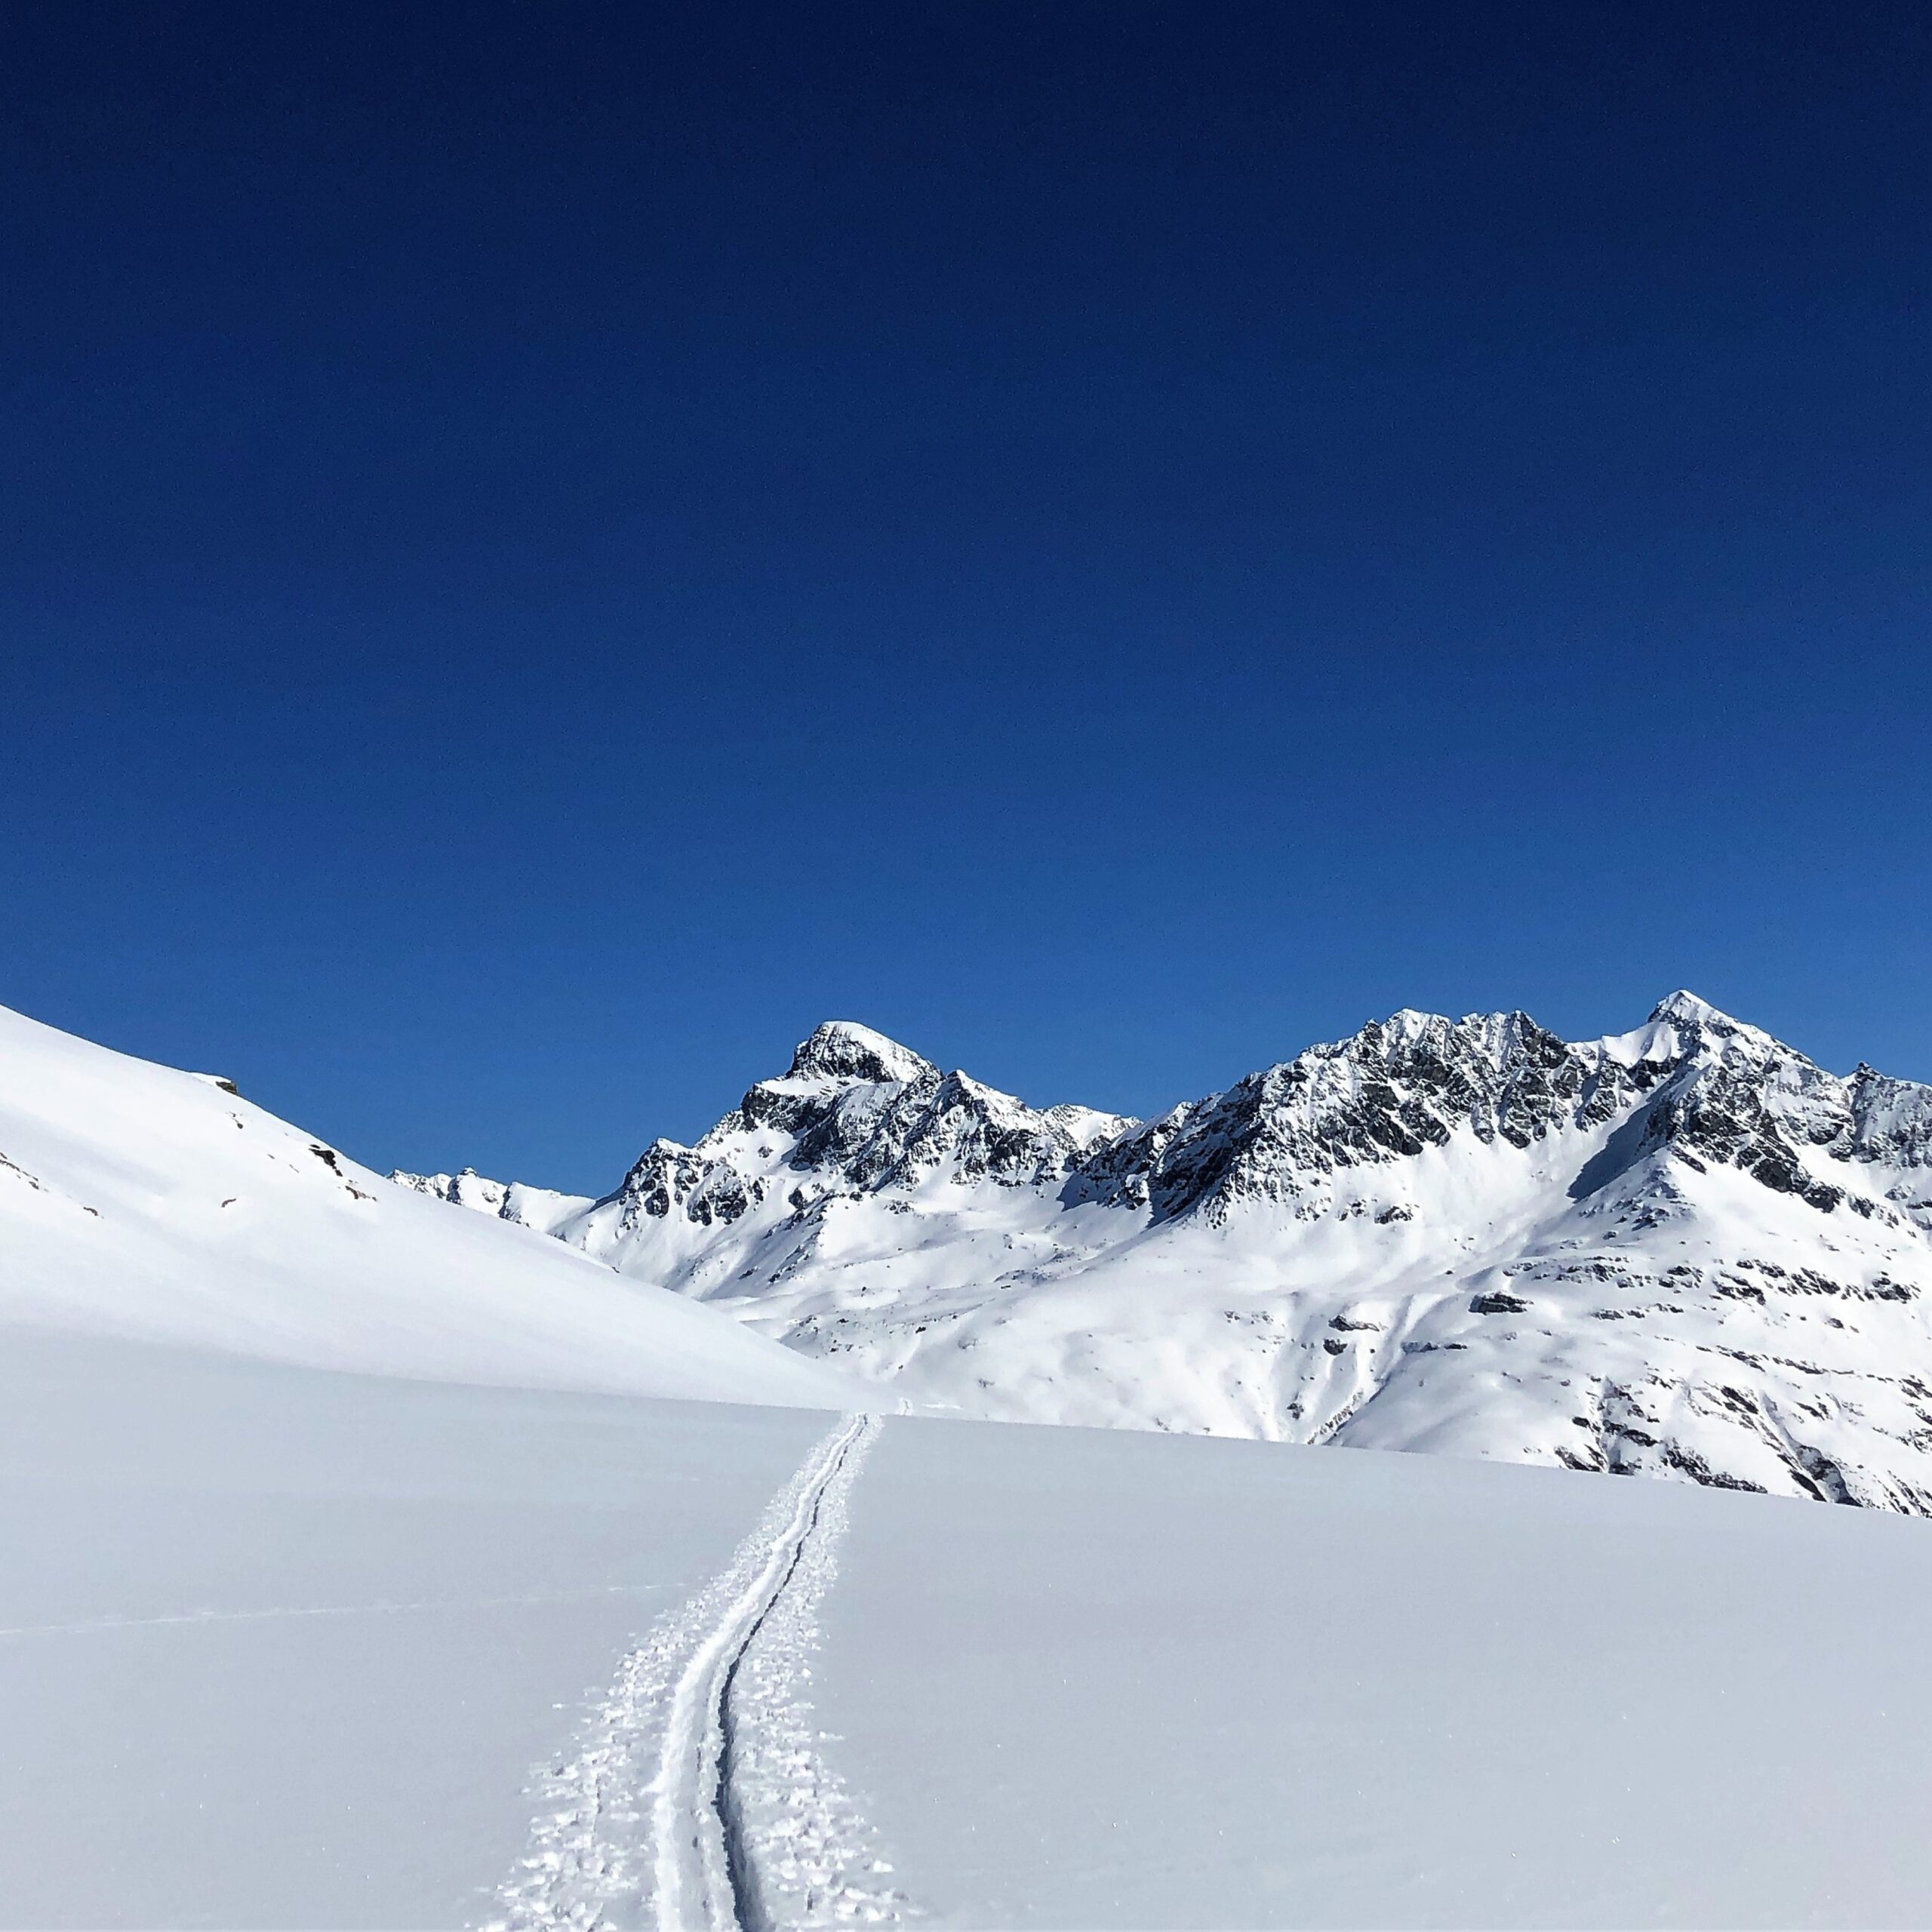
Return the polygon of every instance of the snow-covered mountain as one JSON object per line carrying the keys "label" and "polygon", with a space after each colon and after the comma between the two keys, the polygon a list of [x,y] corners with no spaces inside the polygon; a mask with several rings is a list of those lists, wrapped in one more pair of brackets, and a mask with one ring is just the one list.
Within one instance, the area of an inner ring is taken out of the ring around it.
{"label": "snow-covered mountain", "polygon": [[1072,1106],[1035,1109],[857,1025],[829,1022],[693,1146],[656,1140],[609,1196],[584,1201],[463,1177],[397,1177],[428,1192],[546,1231],[637,1279],[706,1301],[797,1349],[972,1414],[1528,1460],[1932,1514],[1932,1089],[1873,1072],[1834,1076],[1767,1035],[1679,992],[1631,1033],[1571,1044],[1518,1012],[1450,1019],[1406,1011],[1144,1124]]}
{"label": "snow-covered mountain", "polygon": [[851,1399],[847,1380],[681,1297],[617,1281],[610,1270],[533,1234],[452,1217],[432,1202],[408,1196],[325,1143],[253,1106],[220,1078],[175,1071],[106,1051],[0,1008],[0,1327],[154,1342],[316,1367],[488,1384],[836,1407]]}

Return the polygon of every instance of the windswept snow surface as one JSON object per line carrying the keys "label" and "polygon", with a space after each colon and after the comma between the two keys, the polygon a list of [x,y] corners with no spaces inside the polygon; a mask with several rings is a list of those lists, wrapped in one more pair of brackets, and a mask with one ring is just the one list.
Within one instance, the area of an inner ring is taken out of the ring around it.
{"label": "windswept snow surface", "polygon": [[0,1338],[0,1924],[14,1927],[418,1927],[481,1924],[498,1912],[494,1890],[529,1840],[537,1771],[555,1765],[639,1635],[706,1584],[826,1431],[823,1413],[706,1402],[671,1402],[343,1374],[118,1340],[14,1331]]}
{"label": "windswept snow surface", "polygon": [[814,1690],[838,1761],[927,1923],[970,1927],[1922,1926],[1932,1921],[1932,1694],[1918,1610],[1932,1584],[1932,1533],[1898,1516],[1480,1463],[1110,1432],[890,1421],[855,1494]]}
{"label": "windswept snow surface", "polygon": [[790,1411],[356,1377],[115,1340],[16,1332],[1,1349],[0,1924],[51,1927],[755,1926],[860,1922],[986,1927],[1923,1925],[1932,1897],[1932,1698],[1917,1609],[1932,1592],[1932,1537],[1897,1516],[1470,1463],[1111,1432],[904,1420],[860,1423]]}
{"label": "windswept snow surface", "polygon": [[463,1214],[392,1186],[320,1141],[254,1106],[215,1077],[177,1072],[109,1051],[0,1008],[0,1330],[20,1327],[166,1341],[321,1367],[491,1383],[842,1407],[854,1399],[851,1382],[682,1297],[617,1279],[610,1269],[534,1233]]}
{"label": "windswept snow surface", "polygon": [[[655,1141],[609,1197],[539,1217],[564,1243],[723,1310],[803,1354],[850,1367],[919,1401],[978,1416],[1440,1452],[1752,1490],[1932,1515],[1932,1090],[1861,1068],[1837,1077],[1766,1034],[1680,992],[1631,1032],[1571,1044],[1518,1012],[1450,1019],[1407,1011],[1143,1124],[1071,1106],[1036,1109],[850,1023],[827,1023],[693,1147]],[[488,1212],[515,1214],[514,1192],[470,1177],[419,1183]]]}

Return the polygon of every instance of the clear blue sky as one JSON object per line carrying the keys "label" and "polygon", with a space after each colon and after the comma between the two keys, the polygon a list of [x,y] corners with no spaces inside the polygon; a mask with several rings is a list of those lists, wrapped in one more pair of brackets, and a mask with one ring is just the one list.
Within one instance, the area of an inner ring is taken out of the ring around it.
{"label": "clear blue sky", "polygon": [[122,1048],[234,1075],[251,1096],[376,1164],[455,1165],[601,1189],[653,1133],[695,1134],[823,1016],[859,1017],[1026,1097],[1149,1112],[1398,1007],[1522,1008],[1571,1035],[1627,1026],[1681,983],[1820,1057],[1930,1078],[1932,32],[1922,7],[1481,5],[391,6],[16,8],[0,48],[4,466],[0,1001]]}

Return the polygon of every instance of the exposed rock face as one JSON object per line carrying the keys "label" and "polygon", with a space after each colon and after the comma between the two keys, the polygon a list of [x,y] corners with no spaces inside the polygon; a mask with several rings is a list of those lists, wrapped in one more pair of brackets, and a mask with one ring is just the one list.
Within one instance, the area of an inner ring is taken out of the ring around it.
{"label": "exposed rock face", "polygon": [[1932,1141],[1932,1097],[1924,1088],[1883,1078],[1863,1066],[1847,1081],[1825,1073],[1767,1035],[1730,1020],[1687,993],[1677,993],[1657,1008],[1638,1053],[1627,1058],[1605,1041],[1570,1045],[1521,1013],[1472,1017],[1457,1022],[1408,1011],[1248,1077],[1220,1097],[1185,1105],[1100,1150],[1081,1177],[1091,1197],[1149,1207],[1159,1220],[1202,1211],[1217,1220],[1242,1202],[1295,1204],[1333,1192],[1317,1185],[1345,1169],[1399,1161],[1463,1136],[1526,1150],[1555,1133],[1595,1127],[1630,1116],[1647,1095],[1658,1097],[1642,1117],[1638,1153],[1669,1147],[1685,1160],[1728,1164],[1828,1213],[1847,1198],[1847,1190],[1812,1174],[1798,1148],[1902,1167],[1924,1165]]}
{"label": "exposed rock face", "polygon": [[552,1231],[633,1274],[718,1301],[795,1346],[977,1413],[1502,1456],[1932,1512],[1932,1089],[1860,1068],[1845,1078],[1681,992],[1632,1033],[1571,1044],[1518,1012],[1450,1019],[1405,1011],[1143,1124],[1075,1106],[1037,1109],[855,1025],[828,1022],[693,1147],[654,1142],[611,1197],[551,1209],[471,1175],[414,1183]]}
{"label": "exposed rock face", "polygon": [[644,1214],[660,1218],[675,1211],[703,1225],[732,1222],[768,1195],[771,1162],[780,1155],[785,1171],[811,1177],[818,1192],[869,1194],[913,1186],[942,1172],[955,1185],[1038,1186],[1066,1176],[1097,1139],[1114,1134],[1128,1122],[1089,1109],[1063,1106],[1039,1112],[958,1072],[944,1073],[909,1050],[852,1023],[826,1022],[798,1048],[786,1075],[752,1087],[734,1110],[691,1149],[660,1139],[636,1163],[614,1198],[638,1203]]}
{"label": "exposed rock face", "polygon": [[937,1071],[919,1056],[876,1032],[853,1023],[833,1021],[823,1023],[796,1048],[786,1078],[791,1081],[821,1081],[834,1084],[905,1083]]}
{"label": "exposed rock face", "polygon": [[1591,1048],[1571,1048],[1520,1013],[1474,1017],[1458,1022],[1405,1011],[1340,1043],[1312,1048],[1292,1061],[1250,1075],[1223,1094],[1183,1106],[1103,1151],[1084,1177],[1100,1198],[1149,1207],[1158,1220],[1202,1211],[1217,1220],[1242,1203],[1297,1204],[1332,1192],[1320,1184],[1346,1169],[1396,1161],[1449,1143],[1459,1132],[1524,1149],[1556,1128],[1608,1120],[1660,1077],[1663,1069],[1643,1060],[1629,1067]]}

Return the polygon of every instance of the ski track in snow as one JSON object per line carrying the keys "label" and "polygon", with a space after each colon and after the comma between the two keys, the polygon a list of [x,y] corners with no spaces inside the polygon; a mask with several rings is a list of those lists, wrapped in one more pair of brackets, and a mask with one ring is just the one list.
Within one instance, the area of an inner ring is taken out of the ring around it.
{"label": "ski track in snow", "polygon": [[853,1415],[817,1443],[725,1568],[629,1654],[583,1728],[575,1755],[543,1770],[536,1786],[542,1801],[527,1856],[496,1894],[500,1912],[488,1932],[585,1932],[635,1924],[667,1932],[764,1932],[765,1927],[891,1924],[909,1915],[867,1824],[818,1750],[822,1739],[804,1694],[817,1641],[817,1609],[834,1576],[850,1491],[881,1427],[876,1417]]}

